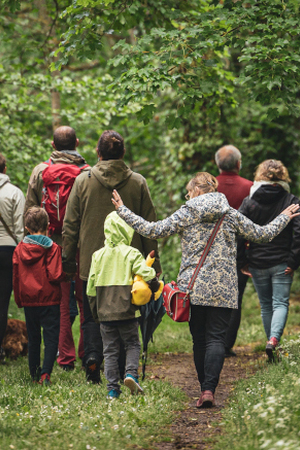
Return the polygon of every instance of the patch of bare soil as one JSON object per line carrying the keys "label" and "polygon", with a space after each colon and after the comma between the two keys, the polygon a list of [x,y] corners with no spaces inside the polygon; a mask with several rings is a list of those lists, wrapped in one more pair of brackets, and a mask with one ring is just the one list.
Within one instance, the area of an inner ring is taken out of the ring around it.
{"label": "patch of bare soil", "polygon": [[150,366],[147,369],[148,376],[168,381],[185,392],[189,398],[187,409],[179,413],[178,417],[171,426],[171,431],[172,437],[171,442],[162,442],[155,445],[158,450],[190,449],[205,450],[213,449],[213,442],[218,434],[221,433],[221,429],[216,423],[222,422],[222,410],[233,387],[235,381],[250,376],[257,370],[257,362],[261,358],[261,354],[256,354],[252,352],[250,346],[248,347],[240,347],[236,349],[237,357],[226,358],[221,375],[219,384],[215,394],[216,402],[216,406],[209,409],[196,409],[196,402],[200,395],[200,388],[195,369],[192,354],[151,355],[152,359],[156,359],[159,364]]}

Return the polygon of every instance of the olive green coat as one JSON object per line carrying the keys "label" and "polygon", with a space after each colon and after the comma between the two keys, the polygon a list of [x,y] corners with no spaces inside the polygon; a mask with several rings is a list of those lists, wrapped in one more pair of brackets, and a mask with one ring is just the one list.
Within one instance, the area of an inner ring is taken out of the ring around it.
{"label": "olive green coat", "polygon": [[[79,175],[76,179],[68,200],[63,229],[63,268],[66,273],[76,273],[76,251],[79,244],[80,258],[79,274],[81,279],[87,281],[93,253],[104,246],[104,223],[106,216],[115,209],[111,201],[113,189],[117,189],[125,203],[137,214],[149,221],[156,221],[156,214],[145,178],[139,174],[134,172],[121,160],[114,160],[100,161],[90,170]],[[143,237],[138,234],[134,233],[131,245],[139,250],[145,257],[153,249],[156,253],[156,260],[153,266],[157,273],[161,271],[157,250],[157,241]]]}

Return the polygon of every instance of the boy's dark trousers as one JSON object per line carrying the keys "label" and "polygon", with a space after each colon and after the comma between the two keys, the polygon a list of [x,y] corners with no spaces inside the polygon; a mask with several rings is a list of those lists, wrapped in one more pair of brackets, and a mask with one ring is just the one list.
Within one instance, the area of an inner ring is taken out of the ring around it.
{"label": "boy's dark trousers", "polygon": [[105,322],[100,324],[100,328],[103,344],[105,376],[108,382],[107,387],[108,391],[113,390],[120,392],[120,384],[119,386],[120,374],[119,364],[120,348],[123,341],[126,354],[126,364],[125,375],[130,374],[136,378],[138,378],[138,374],[139,358],[141,346],[139,339],[138,329],[139,325],[137,320],[124,321],[114,322],[114,325],[107,325]]}
{"label": "boy's dark trousers", "polygon": [[54,363],[56,359],[58,348],[60,325],[60,309],[59,305],[48,306],[24,307],[25,316],[28,335],[28,352],[29,368],[32,379],[35,379],[37,370],[40,366],[41,326],[43,329],[43,336],[45,349],[43,365],[41,371],[41,375],[45,373],[50,375],[52,371]]}

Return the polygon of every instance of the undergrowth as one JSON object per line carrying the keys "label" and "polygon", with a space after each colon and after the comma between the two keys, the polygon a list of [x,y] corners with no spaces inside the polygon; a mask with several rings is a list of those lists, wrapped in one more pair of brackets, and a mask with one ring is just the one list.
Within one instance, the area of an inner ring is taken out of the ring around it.
{"label": "undergrowth", "polygon": [[264,364],[252,378],[239,381],[224,410],[222,423],[224,432],[213,450],[220,450],[226,448],[233,450],[299,450],[300,433],[300,338],[283,340],[282,345],[283,350],[280,362],[275,364]]}

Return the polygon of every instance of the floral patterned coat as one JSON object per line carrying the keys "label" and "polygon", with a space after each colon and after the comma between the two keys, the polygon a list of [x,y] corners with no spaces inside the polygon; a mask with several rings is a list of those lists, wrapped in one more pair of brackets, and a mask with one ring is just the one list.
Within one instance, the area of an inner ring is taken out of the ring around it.
{"label": "floral patterned coat", "polygon": [[198,262],[217,220],[225,214],[225,217],[196,280],[190,296],[192,305],[199,305],[232,308],[236,309],[238,296],[236,258],[236,236],[241,236],[245,239],[259,243],[270,241],[283,230],[290,220],[287,215],[281,214],[268,224],[263,226],[257,225],[236,210],[230,207],[224,194],[216,192],[201,195],[190,200],[178,210],[169,217],[161,221],[155,222],[148,222],[130,211],[126,206],[119,207],[117,212],[135,231],[148,238],[157,239],[178,233],[181,239],[182,260],[177,281],[180,290],[186,291],[190,279]]}

